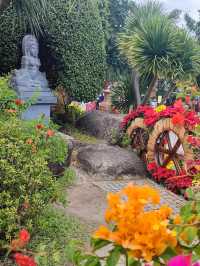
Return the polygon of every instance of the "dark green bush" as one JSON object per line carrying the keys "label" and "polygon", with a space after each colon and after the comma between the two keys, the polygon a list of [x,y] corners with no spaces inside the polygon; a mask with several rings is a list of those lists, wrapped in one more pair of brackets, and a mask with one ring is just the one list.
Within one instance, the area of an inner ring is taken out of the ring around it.
{"label": "dark green bush", "polygon": [[10,7],[5,11],[0,13],[0,66],[0,75],[4,73],[8,73],[9,72],[17,67],[19,63],[19,59],[21,55],[20,48],[20,43],[22,39],[24,33],[21,26],[19,24],[17,18],[16,13],[12,7]]}
{"label": "dark green bush", "polygon": [[71,1],[61,0],[51,0],[53,8],[50,14],[50,21],[47,26],[47,33],[46,45],[54,59],[56,71],[58,74],[58,80],[75,99],[81,101],[86,101],[93,100],[102,88],[103,84],[105,69],[105,42],[102,26],[102,22],[99,14],[99,10],[96,1],[88,0],[83,1],[81,0],[76,0],[72,6]]}

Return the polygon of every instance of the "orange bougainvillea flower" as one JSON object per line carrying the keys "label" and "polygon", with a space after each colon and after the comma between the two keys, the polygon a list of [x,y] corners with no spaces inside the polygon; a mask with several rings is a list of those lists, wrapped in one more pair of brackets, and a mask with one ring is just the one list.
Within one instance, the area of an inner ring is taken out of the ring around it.
{"label": "orange bougainvillea flower", "polygon": [[44,125],[42,124],[37,124],[36,126],[37,130],[38,128],[39,130],[44,128]]}
{"label": "orange bougainvillea flower", "polygon": [[47,137],[51,137],[55,135],[55,132],[53,130],[49,129],[47,131],[47,135],[46,133]]}
{"label": "orange bougainvillea flower", "polygon": [[183,126],[185,121],[185,118],[183,114],[179,113],[175,114],[172,118],[172,123],[175,125]]}
{"label": "orange bougainvillea flower", "polygon": [[160,203],[160,195],[156,190],[148,186],[135,186],[130,184],[118,193],[109,193],[107,198],[108,202],[108,207],[105,214],[106,223],[111,223],[114,227],[114,231],[105,226],[101,226],[95,233],[93,237],[110,241],[117,245],[121,246],[128,251],[129,255],[139,259],[143,259],[146,261],[151,261],[153,257],[161,255],[168,247],[176,247],[177,243],[176,236],[176,232],[168,228],[169,218],[172,213],[172,209],[165,205],[156,210],[145,210],[145,206],[148,204],[156,205]]}
{"label": "orange bougainvillea flower", "polygon": [[181,215],[176,215],[174,218],[173,223],[176,225],[181,224],[182,220],[180,216]]}
{"label": "orange bougainvillea flower", "polygon": [[20,99],[16,99],[15,102],[15,104],[19,106],[24,104],[24,101]]}
{"label": "orange bougainvillea flower", "polygon": [[107,227],[102,225],[103,226],[100,226],[98,230],[94,235],[93,237],[98,239],[102,239],[106,240],[109,239],[110,235],[110,232]]}

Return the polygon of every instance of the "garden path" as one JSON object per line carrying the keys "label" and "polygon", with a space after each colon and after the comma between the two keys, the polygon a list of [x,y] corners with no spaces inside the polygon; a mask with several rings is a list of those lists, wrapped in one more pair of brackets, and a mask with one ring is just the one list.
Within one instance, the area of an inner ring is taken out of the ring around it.
{"label": "garden path", "polygon": [[[75,148],[72,154],[72,158],[71,167],[76,173],[76,179],[73,185],[67,189],[67,195],[68,203],[67,207],[63,207],[59,206],[59,208],[62,208],[66,214],[69,214],[78,218],[81,222],[85,224],[89,235],[96,230],[98,226],[105,223],[104,218],[104,214],[106,207],[106,196],[108,192],[118,192],[122,188],[128,184],[133,183],[138,185],[142,185],[146,184],[151,186],[155,188],[160,191],[161,197],[161,204],[166,204],[173,208],[175,214],[177,213],[182,205],[186,202],[185,201],[182,196],[178,196],[161,186],[157,184],[151,180],[146,176],[136,175],[122,175],[118,178],[107,179],[99,173],[95,174],[95,179],[93,174],[86,172],[82,166],[77,162],[77,148]],[[100,251],[100,256],[105,256],[109,250],[107,248]],[[119,266],[124,265],[123,260],[119,264]],[[152,206],[148,206],[147,208],[152,208]],[[80,144],[76,146],[80,147]]]}

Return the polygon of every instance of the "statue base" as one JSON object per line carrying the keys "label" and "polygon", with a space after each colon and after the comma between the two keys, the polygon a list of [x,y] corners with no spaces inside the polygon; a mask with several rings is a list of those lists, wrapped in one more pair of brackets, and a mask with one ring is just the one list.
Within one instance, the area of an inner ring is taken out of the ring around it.
{"label": "statue base", "polygon": [[[32,120],[37,119],[42,116],[48,121],[50,117],[50,111],[52,104],[56,104],[57,103],[57,99],[52,93],[50,90],[44,90],[46,91],[41,91],[40,90],[38,98],[36,95],[36,102],[31,105],[23,114],[22,112],[22,119],[27,120]],[[33,97],[34,97],[34,92],[30,92],[28,91],[26,92],[18,92],[18,97],[22,100],[27,101]]]}
{"label": "statue base", "polygon": [[34,120],[40,118],[42,115],[47,122],[50,118],[50,115],[51,105],[43,104],[36,104],[31,106],[24,112],[22,114],[21,118],[24,120]]}

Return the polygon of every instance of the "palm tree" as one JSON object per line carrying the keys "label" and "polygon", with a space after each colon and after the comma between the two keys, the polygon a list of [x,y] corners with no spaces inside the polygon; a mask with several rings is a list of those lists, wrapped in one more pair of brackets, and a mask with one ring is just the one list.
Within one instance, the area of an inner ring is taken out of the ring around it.
{"label": "palm tree", "polygon": [[5,10],[5,9],[9,7],[10,4],[13,4],[22,23],[29,26],[31,31],[37,34],[37,33],[42,32],[42,26],[41,26],[44,22],[47,16],[47,8],[48,0],[0,0],[0,12]]}
{"label": "palm tree", "polygon": [[[125,29],[126,31],[119,36],[119,47],[121,51],[127,58],[129,63],[139,74],[144,76],[148,75],[152,77],[143,102],[146,103],[155,87],[156,84],[159,78],[166,78],[175,79],[187,73],[193,75],[199,66],[198,60],[200,59],[197,46],[194,44],[194,40],[187,35],[185,31],[179,29],[174,23],[174,18],[177,14],[177,12],[171,13],[170,15],[165,13],[162,9],[162,5],[154,1],[150,1],[146,4],[137,6],[134,12],[129,18]],[[184,53],[186,49],[187,54]]]}

